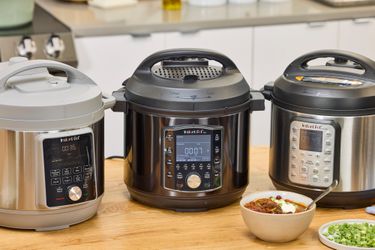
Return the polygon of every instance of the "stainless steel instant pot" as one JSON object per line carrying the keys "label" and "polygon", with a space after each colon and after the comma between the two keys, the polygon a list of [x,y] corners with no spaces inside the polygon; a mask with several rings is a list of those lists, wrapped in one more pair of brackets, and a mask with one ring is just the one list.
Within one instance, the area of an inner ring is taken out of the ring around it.
{"label": "stainless steel instant pot", "polygon": [[[274,82],[265,86],[263,92],[266,98],[272,101],[270,166],[269,174],[276,187],[303,193],[311,197],[315,197],[336,180],[340,183],[334,191],[318,203],[322,206],[351,208],[364,206],[375,203],[375,62],[363,56],[345,51],[331,50],[325,50],[307,54],[295,60],[288,66],[283,75]],[[324,60],[323,66],[314,59]]]}
{"label": "stainless steel instant pot", "polygon": [[[104,110],[112,106],[115,101],[111,96],[103,97],[101,91],[93,81],[77,70],[67,65],[53,61],[43,60],[27,61],[26,58],[18,57],[0,65],[0,222],[1,226],[24,229],[46,230],[61,229],[88,219],[95,214],[100,203],[104,189]],[[57,77],[50,75],[47,69],[65,72],[67,77]]]}
{"label": "stainless steel instant pot", "polygon": [[113,111],[124,112],[125,148],[125,181],[132,198],[149,205],[176,210],[204,210],[229,204],[239,198],[248,184],[249,137],[251,111],[264,110],[264,98],[260,92],[251,91],[248,84],[233,62],[224,55],[212,51],[188,49],[176,49],[158,52],[145,59],[130,78],[123,83],[124,87],[115,92],[116,102]]}

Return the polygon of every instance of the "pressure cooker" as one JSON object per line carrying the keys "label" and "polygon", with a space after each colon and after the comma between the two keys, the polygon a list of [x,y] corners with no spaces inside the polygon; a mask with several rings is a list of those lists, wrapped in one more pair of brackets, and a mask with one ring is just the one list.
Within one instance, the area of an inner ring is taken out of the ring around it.
{"label": "pressure cooker", "polygon": [[271,141],[269,174],[274,184],[278,188],[303,193],[313,198],[319,195],[323,190],[337,182],[338,186],[327,196],[318,203],[320,206],[349,208],[365,206],[375,202],[375,62],[363,56],[350,52],[338,50],[324,50],[310,53],[302,56],[293,61],[276,81],[265,86],[263,92],[266,98],[272,102],[271,121]]}
{"label": "pressure cooker", "polygon": [[116,104],[112,110],[124,113],[124,126],[125,182],[132,198],[145,204],[157,207],[184,211],[205,210],[226,205],[240,198],[248,183],[249,165],[249,132],[251,111],[264,110],[264,98],[260,92],[252,91],[235,64],[227,57],[217,52],[194,49],[175,49],[158,52],[148,57],[141,63],[132,76],[123,83],[124,87],[113,93],[116,98]]}
{"label": "pressure cooker", "polygon": [[[0,226],[23,229],[48,230],[61,229],[86,220],[95,215],[103,195],[104,189],[104,110],[113,106],[115,101],[112,96],[103,96],[97,85],[88,77],[76,69],[64,64],[47,60],[39,60],[29,61],[25,58],[17,57],[0,64],[0,143],[1,147],[0,158]],[[49,71],[64,73],[66,77],[52,76]]]}

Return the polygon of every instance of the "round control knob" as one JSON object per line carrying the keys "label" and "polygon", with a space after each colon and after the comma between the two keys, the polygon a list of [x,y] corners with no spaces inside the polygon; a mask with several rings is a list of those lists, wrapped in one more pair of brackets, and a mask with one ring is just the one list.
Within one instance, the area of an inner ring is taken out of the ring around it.
{"label": "round control knob", "polygon": [[54,58],[58,58],[65,49],[65,46],[63,40],[57,35],[52,35],[48,40],[45,46],[45,52],[49,57]]}
{"label": "round control knob", "polygon": [[198,188],[201,184],[201,178],[199,175],[195,174],[192,174],[187,177],[187,184],[189,188],[194,189]]}
{"label": "round control knob", "polygon": [[68,189],[68,196],[70,200],[74,201],[78,201],[82,196],[82,191],[80,187],[76,186],[73,186]]}
{"label": "round control knob", "polygon": [[37,48],[35,42],[31,39],[33,38],[29,37],[25,36],[27,37],[23,37],[17,46],[17,51],[19,56],[21,56],[26,57],[30,59],[32,56],[37,50]]}

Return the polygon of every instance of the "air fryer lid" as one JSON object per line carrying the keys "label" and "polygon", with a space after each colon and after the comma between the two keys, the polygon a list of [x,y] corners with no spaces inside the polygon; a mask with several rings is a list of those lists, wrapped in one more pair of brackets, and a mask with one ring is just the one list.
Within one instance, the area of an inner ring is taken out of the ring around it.
{"label": "air fryer lid", "polygon": [[[289,105],[300,108],[339,111],[353,111],[375,109],[375,62],[364,56],[354,53],[338,50],[323,50],[310,53],[299,57],[288,66],[283,75],[272,84],[265,86],[264,91],[265,96],[282,106]],[[334,58],[324,65],[316,66],[308,65],[313,59]]]}
{"label": "air fryer lid", "polygon": [[[154,108],[181,111],[195,111],[212,110],[240,105],[250,101],[250,88],[246,81],[233,62],[227,57],[223,55],[212,51],[188,49],[176,49],[162,51],[154,54],[145,59],[136,70],[132,77],[125,82],[125,97],[129,103],[133,103]],[[214,60],[223,66],[215,66],[210,64],[209,60]]]}
{"label": "air fryer lid", "polygon": [[[58,62],[46,60],[33,60],[29,61],[25,58],[20,57],[16,57],[7,62],[0,64],[0,127],[4,127],[11,126],[11,128],[40,129],[38,128],[52,129],[66,127],[72,127],[94,120],[103,116],[103,110],[114,104],[114,99],[108,96],[108,100],[102,100],[102,93],[98,87],[92,80],[82,73],[74,68]],[[50,74],[47,69],[59,70],[65,72],[67,77],[56,77]]]}

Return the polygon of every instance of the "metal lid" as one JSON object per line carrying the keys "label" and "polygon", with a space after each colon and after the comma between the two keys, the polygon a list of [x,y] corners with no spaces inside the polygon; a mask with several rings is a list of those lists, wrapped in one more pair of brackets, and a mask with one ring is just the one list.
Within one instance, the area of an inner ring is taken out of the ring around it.
{"label": "metal lid", "polygon": [[[145,59],[136,70],[133,75],[125,83],[125,97],[128,102],[158,109],[164,109],[178,111],[191,111],[214,110],[243,104],[250,101],[251,97],[250,92],[250,88],[248,84],[233,62],[227,57],[216,52],[203,50],[189,49],[176,49],[162,51],[154,54]],[[211,64],[216,62],[217,65]]]}
{"label": "metal lid", "polygon": [[[367,111],[375,108],[375,62],[366,57],[350,52],[338,50],[324,50],[310,53],[299,57],[288,66],[283,75],[272,84],[266,85],[263,92],[267,98],[272,100],[280,105],[292,106],[301,109],[315,109],[323,111],[347,113],[354,111],[356,112],[362,110]],[[311,62],[316,59],[321,60],[329,58],[324,65],[312,65]]]}
{"label": "metal lid", "polygon": [[[103,116],[103,110],[113,105],[114,101],[112,97],[103,100],[101,91],[97,85],[88,77],[73,67],[58,62],[46,60],[33,60],[29,61],[25,58],[21,57],[16,57],[7,62],[0,64],[0,127],[12,125],[12,128],[38,129],[42,127],[52,129],[52,128],[73,127],[80,123],[79,118],[86,123],[94,120],[96,116]],[[65,72],[66,77],[57,77],[50,74],[48,69],[61,71]],[[53,122],[54,125],[48,126],[49,122]]]}

